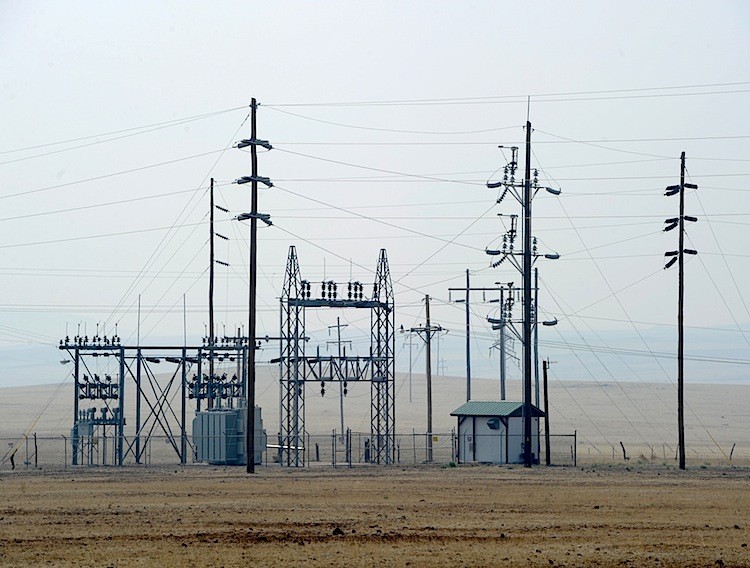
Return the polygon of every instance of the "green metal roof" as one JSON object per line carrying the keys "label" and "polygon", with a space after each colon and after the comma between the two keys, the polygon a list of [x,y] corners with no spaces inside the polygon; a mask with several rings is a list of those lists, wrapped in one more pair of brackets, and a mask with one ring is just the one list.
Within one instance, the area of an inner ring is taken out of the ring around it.
{"label": "green metal roof", "polygon": [[[465,403],[451,413],[452,416],[498,416],[507,417],[522,416],[523,402],[501,401],[470,401]],[[544,416],[543,412],[532,405],[532,416],[539,417]]]}

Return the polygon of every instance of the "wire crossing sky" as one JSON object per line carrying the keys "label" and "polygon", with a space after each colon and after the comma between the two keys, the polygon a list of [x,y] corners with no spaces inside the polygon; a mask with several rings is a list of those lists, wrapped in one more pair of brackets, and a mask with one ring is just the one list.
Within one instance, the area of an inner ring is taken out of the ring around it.
{"label": "wire crossing sky", "polygon": [[[260,190],[260,210],[271,215],[273,226],[259,230],[259,334],[277,335],[278,303],[288,246],[297,245],[303,279],[372,282],[380,248],[387,249],[395,286],[398,324],[408,328],[423,323],[423,295],[433,297],[432,320],[447,329],[436,368],[463,377],[463,305],[449,302],[448,287],[461,285],[467,268],[476,287],[521,280],[506,264],[494,269],[485,251],[499,248],[516,206],[486,185],[501,178],[513,145],[523,146],[527,113],[532,125],[533,164],[541,183],[563,189],[559,197],[540,192],[534,202],[534,233],[541,249],[560,254],[559,260],[540,260],[540,318],[559,320],[558,327],[540,330],[540,354],[556,359],[555,377],[563,380],[673,382],[676,329],[676,273],[663,268],[663,252],[676,247],[672,233],[663,233],[663,220],[677,213],[662,192],[679,179],[679,154],[685,150],[690,181],[699,187],[686,195],[687,206],[698,218],[686,237],[699,254],[686,265],[687,375],[697,382],[747,382],[750,359],[750,311],[744,293],[750,280],[746,228],[750,223],[750,157],[748,5],[737,1],[708,6],[639,2],[601,7],[600,3],[508,5],[487,1],[464,3],[340,2],[317,4],[248,2],[241,5],[164,2],[138,8],[90,2],[1,4],[0,143],[0,386],[59,381],[66,373],[55,347],[60,336],[102,328],[135,338],[138,295],[142,300],[141,337],[147,342],[201,338],[207,331],[208,179],[216,178],[217,229],[229,239],[217,245],[216,292],[217,332],[234,331],[246,321],[248,227],[232,219],[249,207],[249,190],[232,182],[250,171],[249,153],[233,146],[248,135],[249,99],[258,98],[258,131],[275,149],[259,153],[259,169],[276,187]],[[473,375],[495,377],[498,361],[489,348],[497,339],[486,319],[496,315],[490,295],[475,294],[471,303]],[[347,338],[355,351],[369,346],[369,321],[345,320]],[[320,313],[308,326],[314,341],[324,345],[336,314]]]}

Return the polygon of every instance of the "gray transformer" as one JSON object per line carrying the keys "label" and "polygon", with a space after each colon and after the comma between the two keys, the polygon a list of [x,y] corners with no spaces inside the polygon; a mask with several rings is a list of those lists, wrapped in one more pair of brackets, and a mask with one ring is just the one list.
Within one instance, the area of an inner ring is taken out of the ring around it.
{"label": "gray transformer", "polygon": [[[247,461],[245,443],[246,408],[233,408],[215,409],[198,412],[193,420],[192,435],[195,452],[196,462],[207,462],[213,465],[245,465]],[[263,453],[267,444],[267,436],[262,424],[261,408],[256,406],[255,411],[255,464],[263,464]]]}

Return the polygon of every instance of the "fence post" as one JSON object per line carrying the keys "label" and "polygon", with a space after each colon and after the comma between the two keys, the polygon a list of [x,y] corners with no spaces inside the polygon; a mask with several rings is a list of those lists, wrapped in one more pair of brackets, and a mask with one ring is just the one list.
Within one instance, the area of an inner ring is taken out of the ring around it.
{"label": "fence post", "polygon": [[413,460],[415,466],[417,464],[416,443],[416,436],[414,428],[413,430],[412,436],[413,440]]}
{"label": "fence post", "polygon": [[331,457],[333,467],[336,468],[336,432],[334,428],[331,435],[332,437],[331,448],[332,446],[332,459]]}
{"label": "fence post", "polygon": [[352,433],[350,428],[347,428],[346,435],[346,448],[345,450],[348,467],[352,468],[352,458],[351,454],[352,454],[351,450],[352,442]]}
{"label": "fence post", "polygon": [[67,439],[65,435],[61,435],[64,441],[64,470],[68,469],[67,468]]}
{"label": "fence post", "polygon": [[34,468],[38,470],[38,452],[37,437],[36,433],[33,434],[34,438]]}
{"label": "fence post", "polygon": [[577,430],[574,430],[574,467],[577,467]]}
{"label": "fence post", "polygon": [[25,433],[24,435],[25,441],[25,461],[24,463],[25,465],[26,470],[30,464],[29,457],[29,442],[28,437]]}

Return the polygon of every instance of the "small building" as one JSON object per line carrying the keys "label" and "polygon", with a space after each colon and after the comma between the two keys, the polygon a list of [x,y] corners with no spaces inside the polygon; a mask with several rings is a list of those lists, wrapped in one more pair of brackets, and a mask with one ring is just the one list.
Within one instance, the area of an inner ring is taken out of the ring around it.
{"label": "small building", "polygon": [[[523,435],[524,423],[522,402],[500,401],[469,401],[452,412],[450,416],[456,416],[458,423],[458,439],[457,454],[459,463],[470,463],[474,462],[500,464],[524,462],[523,449]],[[541,410],[532,405],[532,459],[536,464],[539,460],[539,418],[545,416]]]}

